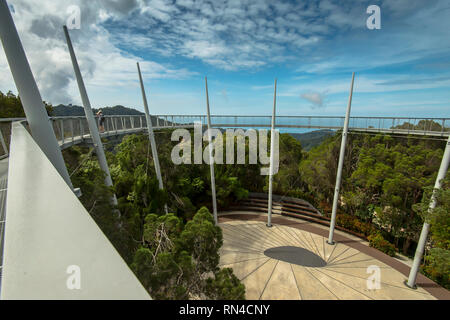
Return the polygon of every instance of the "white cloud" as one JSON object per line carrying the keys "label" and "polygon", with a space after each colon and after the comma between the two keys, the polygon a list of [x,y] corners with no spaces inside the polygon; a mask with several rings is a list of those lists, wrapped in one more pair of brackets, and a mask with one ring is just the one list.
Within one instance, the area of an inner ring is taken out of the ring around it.
{"label": "white cloud", "polygon": [[[276,3],[269,1],[225,1],[221,2],[204,0],[198,1],[177,1],[173,4],[165,3],[158,7],[159,12],[170,15],[170,19],[158,13],[148,11],[152,2],[143,1],[145,10],[141,9],[142,15],[136,15],[131,19],[122,24],[123,29],[120,34],[113,34],[118,43],[126,39],[122,44],[130,48],[147,49],[166,56],[181,55],[186,57],[199,59],[216,67],[228,70],[249,69],[278,63],[299,58],[294,55],[288,54],[290,50],[300,52],[309,46],[316,44],[329,29],[323,26],[323,20],[310,19],[310,14],[321,15],[318,10],[312,11],[307,5],[288,2]],[[143,33],[148,40],[143,42]],[[299,12],[308,13],[303,16]]]}
{"label": "white cloud", "polygon": [[[312,1],[302,2],[258,0],[213,1],[207,0],[96,0],[88,1],[74,0],[70,2],[49,0],[32,1],[26,0],[9,0],[15,8],[14,18],[34,74],[44,99],[56,103],[79,102],[79,96],[61,27],[65,23],[67,5],[80,5],[82,17],[81,30],[72,30],[71,35],[88,91],[93,96],[93,105],[104,103],[99,97],[120,98],[138,91],[135,62],[140,61],[145,78],[155,82],[159,79],[189,79],[197,74],[182,65],[187,59],[194,65],[199,61],[219,69],[249,73],[265,70],[282,70],[283,76],[290,77],[289,71],[298,74],[284,84],[280,77],[279,96],[293,99],[297,102],[323,104],[325,91],[327,98],[336,94],[348,94],[352,70],[357,72],[355,93],[384,93],[405,90],[422,90],[450,85],[445,63],[425,59],[415,81],[407,75],[383,74],[374,75],[360,72],[377,67],[414,61],[426,57],[448,53],[450,34],[448,26],[448,4],[442,0],[421,1],[417,0],[379,1],[382,12],[382,30],[368,31],[365,27],[367,2]],[[3,53],[0,49],[0,90],[5,91],[15,88]],[[273,84],[262,86],[257,81],[251,90],[268,89],[266,94],[273,94]],[[425,74],[432,66],[442,75],[432,76]],[[226,92],[231,101],[236,96],[230,88]],[[176,101],[184,101],[179,95]]]}
{"label": "white cloud", "polygon": [[[15,8],[13,16],[20,37],[43,99],[54,104],[65,103],[80,103],[79,93],[75,83],[74,74],[62,28],[67,17],[66,10],[69,5],[79,5],[81,10],[81,30],[69,30],[88,92],[91,90],[96,92],[107,91],[113,86],[117,86],[122,90],[129,90],[136,87],[137,81],[136,61],[140,61],[145,79],[184,79],[197,73],[184,69],[141,59],[118,48],[111,39],[111,34],[99,24],[107,18],[122,19],[125,15],[138,8],[138,2],[133,0],[121,1],[110,1],[102,0],[85,2],[75,1],[69,4],[61,1],[47,1],[31,2],[23,0],[12,0],[11,3]],[[3,51],[0,45],[0,91],[16,91],[7,62]],[[164,9],[162,2],[151,1],[154,8]]]}
{"label": "white cloud", "polygon": [[218,56],[222,56],[230,54],[229,49],[222,43],[214,43],[207,41],[202,40],[194,41],[190,40],[185,42],[184,48],[188,55],[204,59],[209,59]]}
{"label": "white cloud", "polygon": [[320,108],[324,106],[325,95],[324,93],[314,92],[307,92],[309,93],[305,93],[301,94],[301,97],[305,99],[311,103],[313,108]]}

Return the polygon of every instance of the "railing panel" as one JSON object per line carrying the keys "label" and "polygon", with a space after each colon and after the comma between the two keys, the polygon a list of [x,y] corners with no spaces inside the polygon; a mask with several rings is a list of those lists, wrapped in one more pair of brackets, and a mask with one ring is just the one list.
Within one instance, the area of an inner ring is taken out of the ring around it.
{"label": "railing panel", "polygon": [[0,146],[0,159],[7,157],[9,154],[10,141],[11,131],[11,122],[0,122],[0,137],[1,141]]}
{"label": "railing panel", "polygon": [[[349,129],[364,132],[379,132],[401,134],[410,134],[427,136],[444,137],[448,136],[450,132],[450,118],[423,118],[401,117],[350,117]],[[64,141],[66,148],[71,142],[78,143],[89,136],[89,127],[85,117],[78,116],[76,117],[54,117],[50,118],[56,137],[60,144]],[[335,130],[343,128],[344,117],[340,116],[277,116],[275,125],[279,128],[331,129]],[[271,116],[225,115],[211,115],[212,126],[251,128],[268,128],[271,124]],[[120,134],[125,130],[133,131],[140,128],[146,128],[147,124],[144,115],[140,116],[135,115],[129,116],[115,115],[117,116],[105,116],[104,132]],[[196,121],[206,125],[206,115],[151,115],[152,123],[155,128],[186,126],[192,126]],[[11,126],[11,122],[24,119],[0,119],[0,131],[3,136],[6,148],[9,149]],[[8,157],[2,142],[0,135],[0,158]],[[98,126],[98,117],[96,121]]]}

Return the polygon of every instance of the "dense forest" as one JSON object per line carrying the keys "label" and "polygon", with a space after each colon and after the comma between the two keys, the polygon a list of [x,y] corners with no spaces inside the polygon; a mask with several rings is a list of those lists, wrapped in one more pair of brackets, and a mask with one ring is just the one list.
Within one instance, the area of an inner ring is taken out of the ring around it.
{"label": "dense forest", "polygon": [[[222,245],[222,230],[215,225],[209,209],[211,195],[207,179],[209,168],[205,165],[173,165],[170,159],[171,144],[169,131],[158,132],[159,154],[165,187],[164,191],[159,190],[155,174],[147,137],[143,135],[129,135],[107,155],[115,190],[108,189],[103,183],[103,175],[94,156],[88,148],[74,147],[64,151],[64,156],[72,176],[72,183],[83,190],[81,201],[152,296],[156,299],[245,299],[245,288],[234,275],[231,269],[219,268],[219,250]],[[217,185],[218,203],[222,207],[227,206],[227,201],[247,196],[247,192],[232,173],[226,170],[217,174]],[[118,210],[112,207],[110,199],[114,191],[118,200]],[[164,203],[168,203],[169,213],[165,214]]]}
{"label": "dense forest", "polygon": [[[20,97],[15,95],[10,91],[5,94],[0,91],[0,118],[24,118],[25,114],[20,100]],[[43,102],[47,111],[47,115],[52,115],[53,107],[52,105],[44,101]]]}
{"label": "dense forest", "polygon": [[299,141],[300,141],[303,150],[309,151],[310,150],[314,147],[320,145],[326,138],[335,134],[335,131],[328,129],[320,129],[322,130],[317,130],[309,132],[301,133],[288,133],[291,135]]}

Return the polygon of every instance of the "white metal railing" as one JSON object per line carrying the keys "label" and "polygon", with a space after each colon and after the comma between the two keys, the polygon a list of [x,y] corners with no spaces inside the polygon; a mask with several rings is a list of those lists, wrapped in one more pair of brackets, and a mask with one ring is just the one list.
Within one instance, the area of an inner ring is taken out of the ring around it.
{"label": "white metal railing", "polygon": [[[385,132],[392,132],[406,134],[421,134],[448,137],[450,130],[450,118],[436,118],[430,117],[426,118],[408,117],[350,117],[349,130],[361,130]],[[276,116],[276,127],[281,128],[300,128],[323,129],[342,129],[345,117],[341,116]],[[211,115],[211,121],[213,126],[220,127],[271,127],[271,116],[239,115]],[[206,115],[154,115],[164,122],[179,123],[193,123],[197,121],[206,124]]]}
{"label": "white metal railing", "polygon": [[[53,130],[62,149],[69,147],[75,144],[80,143],[90,138],[90,135],[86,117],[82,116],[65,116],[63,117],[50,117],[49,119],[52,123]],[[105,116],[104,130],[101,134],[102,137],[105,137],[122,134],[138,132],[146,130],[147,126],[146,120],[144,115],[113,115],[109,116]],[[0,159],[7,157],[10,143],[11,130],[11,126],[14,121],[22,121],[26,118],[5,118],[0,120]],[[165,127],[171,127],[175,125],[152,116],[152,124],[155,129],[159,129]],[[183,124],[178,124],[178,126],[186,126]]]}
{"label": "white metal railing", "polygon": [[2,271],[3,265],[2,261],[3,253],[3,239],[5,223],[6,202],[7,186],[7,179],[8,178],[4,177],[0,179],[0,289],[1,287]]}
{"label": "white metal railing", "polygon": [[[354,131],[420,135],[447,138],[450,134],[450,118],[387,117],[350,117],[349,130]],[[90,137],[87,121],[84,116],[65,116],[63,117],[50,117],[55,134],[60,145],[63,149],[84,141]],[[294,128],[327,129],[339,130],[343,127],[344,117],[336,116],[276,116],[276,128]],[[128,133],[140,132],[147,128],[145,115],[106,115],[102,137]],[[231,115],[211,115],[211,123],[213,127],[252,127],[256,128],[271,127],[271,116]],[[206,126],[206,115],[153,115],[152,124],[155,129],[191,126],[197,121]],[[0,159],[8,155],[11,127],[12,121],[25,120],[20,118],[0,119]]]}

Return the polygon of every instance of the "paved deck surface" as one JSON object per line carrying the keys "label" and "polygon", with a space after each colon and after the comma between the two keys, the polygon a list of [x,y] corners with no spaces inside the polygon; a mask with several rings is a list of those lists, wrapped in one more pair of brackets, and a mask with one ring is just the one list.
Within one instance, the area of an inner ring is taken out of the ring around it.
{"label": "paved deck surface", "polygon": [[[406,287],[403,282],[406,278],[403,274],[391,266],[370,255],[347,245],[342,241],[333,246],[327,244],[325,237],[317,234],[286,225],[276,224],[271,228],[267,228],[264,221],[246,220],[238,220],[225,217],[221,217],[219,226],[223,229],[224,244],[221,250],[220,266],[233,268],[235,275],[246,285],[246,299],[276,300],[287,299],[329,300],[354,299],[360,300],[383,299],[432,300],[437,299],[421,286],[415,290]],[[368,289],[367,280],[370,275],[367,271],[368,266],[378,266],[380,271],[380,289]],[[324,260],[326,264],[320,264],[320,260]],[[315,261],[315,265],[311,267],[311,261]]]}

